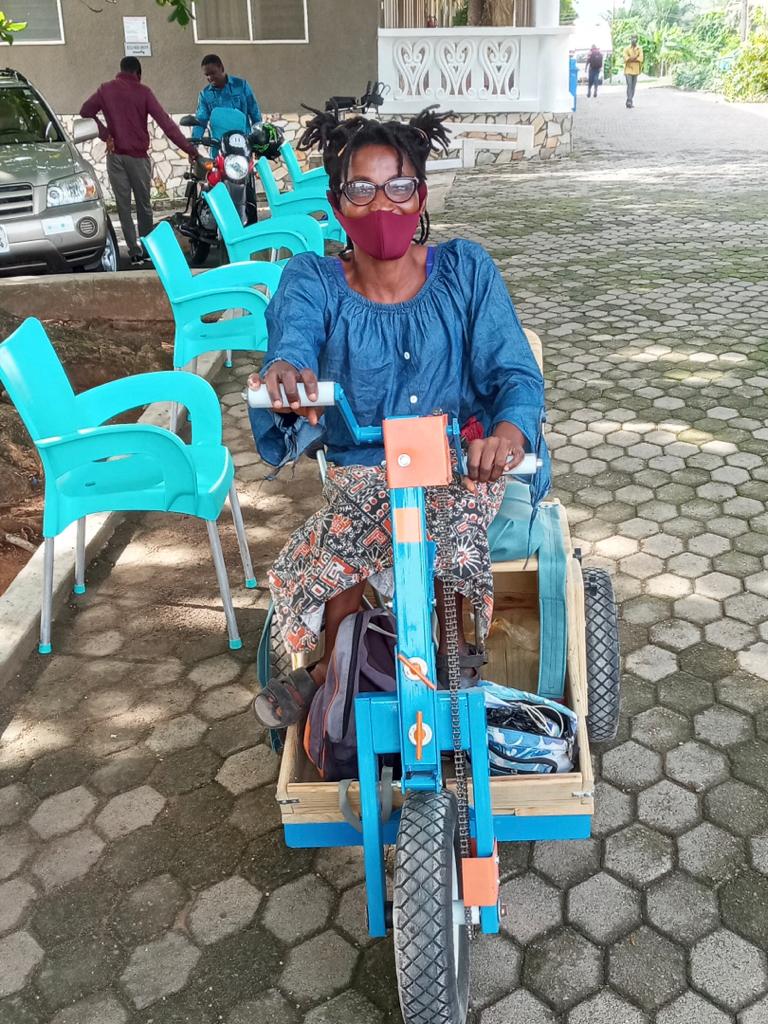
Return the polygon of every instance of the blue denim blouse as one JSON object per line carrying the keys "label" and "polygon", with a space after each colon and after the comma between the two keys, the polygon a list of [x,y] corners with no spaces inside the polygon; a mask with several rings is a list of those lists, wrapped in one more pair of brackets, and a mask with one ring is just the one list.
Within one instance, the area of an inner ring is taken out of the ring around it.
{"label": "blue denim blouse", "polygon": [[[266,311],[269,343],[263,370],[276,360],[286,360],[298,369],[311,368],[321,380],[332,380],[341,384],[361,425],[377,425],[388,416],[428,415],[438,409],[465,422],[474,414],[489,433],[501,420],[513,423],[524,433],[529,451],[536,451],[545,462],[534,485],[534,502],[545,493],[549,484],[549,461],[541,433],[544,416],[544,383],[501,275],[487,252],[478,244],[458,239],[435,247],[432,269],[420,291],[408,301],[392,304],[372,302],[349,287],[334,258],[324,258],[311,253],[295,255],[286,266],[279,287]],[[328,460],[340,464],[378,465],[384,459],[382,446],[357,446],[350,438],[340,414],[330,407],[323,416]],[[258,445],[261,432],[253,422]]]}

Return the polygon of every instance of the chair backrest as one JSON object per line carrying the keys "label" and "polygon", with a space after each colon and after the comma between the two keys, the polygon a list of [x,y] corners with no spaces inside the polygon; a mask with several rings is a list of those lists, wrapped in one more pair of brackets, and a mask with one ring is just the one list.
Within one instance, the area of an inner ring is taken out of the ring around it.
{"label": "chair backrest", "polygon": [[33,441],[77,430],[76,398],[63,367],[40,321],[30,317],[0,344],[0,379],[21,417]]}
{"label": "chair backrest", "polygon": [[285,142],[280,148],[280,153],[288,172],[289,176],[294,184],[300,179],[303,173],[299,162],[292,146],[289,142]]}
{"label": "chair backrest", "polygon": [[243,234],[243,225],[239,214],[228,189],[224,182],[220,182],[212,189],[203,193],[204,198],[212,212],[225,244],[228,245],[228,241]]}
{"label": "chair backrest", "polygon": [[275,177],[269,162],[265,157],[261,157],[258,161],[256,166],[257,172],[261,180],[267,199],[268,204],[273,211],[280,204],[281,194]]}
{"label": "chair backrest", "polygon": [[192,279],[192,274],[180,245],[171,226],[166,220],[158,224],[151,233],[142,240],[151,258],[163,286],[171,303],[189,293]]}

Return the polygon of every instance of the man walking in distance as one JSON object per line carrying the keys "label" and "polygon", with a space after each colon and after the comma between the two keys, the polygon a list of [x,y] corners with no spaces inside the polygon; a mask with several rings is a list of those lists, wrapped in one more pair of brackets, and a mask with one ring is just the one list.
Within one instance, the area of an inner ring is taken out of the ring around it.
{"label": "man walking in distance", "polygon": [[[132,265],[141,265],[146,259],[132,219],[131,198],[135,200],[140,238],[146,235],[153,229],[153,215],[150,201],[151,163],[149,156],[150,142],[147,120],[150,116],[174,144],[193,159],[198,156],[197,150],[162,107],[151,90],[141,83],[141,64],[134,56],[121,59],[119,74],[112,80],[102,84],[80,109],[80,116],[97,119],[100,137],[107,145],[107,170],[125,240],[128,247]],[[97,118],[98,112],[104,115],[106,126]]]}
{"label": "man walking in distance", "polygon": [[632,35],[630,45],[623,50],[624,70],[626,81],[626,107],[632,109],[638,76],[641,71],[644,60],[643,50],[638,44],[638,35]]}
{"label": "man walking in distance", "polygon": [[588,77],[588,86],[587,97],[589,98],[594,88],[594,97],[597,98],[600,75],[603,65],[603,56],[599,48],[594,43],[589,52],[585,61],[585,67]]}

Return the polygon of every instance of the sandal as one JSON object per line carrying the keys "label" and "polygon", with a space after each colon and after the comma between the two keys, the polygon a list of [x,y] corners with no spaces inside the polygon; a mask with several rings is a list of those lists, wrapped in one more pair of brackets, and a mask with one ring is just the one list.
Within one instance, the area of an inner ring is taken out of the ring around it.
{"label": "sandal", "polygon": [[283,729],[298,722],[309,708],[318,687],[307,668],[296,668],[287,675],[272,678],[253,701],[253,710],[257,717],[265,726],[275,729]]}
{"label": "sandal", "polygon": [[[477,684],[481,680],[479,669],[488,662],[484,650],[479,651],[474,647],[470,647],[467,652],[459,655],[459,663],[461,671],[461,679],[460,684],[461,688],[468,688]],[[438,653],[436,663],[438,684],[443,688],[447,688],[449,684],[448,667],[448,655]]]}

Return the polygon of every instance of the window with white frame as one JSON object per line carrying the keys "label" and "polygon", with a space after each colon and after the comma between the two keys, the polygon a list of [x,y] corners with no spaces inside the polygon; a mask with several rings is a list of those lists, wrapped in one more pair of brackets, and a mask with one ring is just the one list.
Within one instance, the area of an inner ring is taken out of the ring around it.
{"label": "window with white frame", "polygon": [[255,43],[308,42],[307,0],[205,0],[195,6],[194,32],[196,43],[223,43],[250,42]]}
{"label": "window with white frame", "polygon": [[61,4],[60,0],[2,0],[2,9],[8,19],[13,22],[26,22],[26,29],[14,36],[14,45],[21,45],[55,43],[64,43],[64,37]]}

